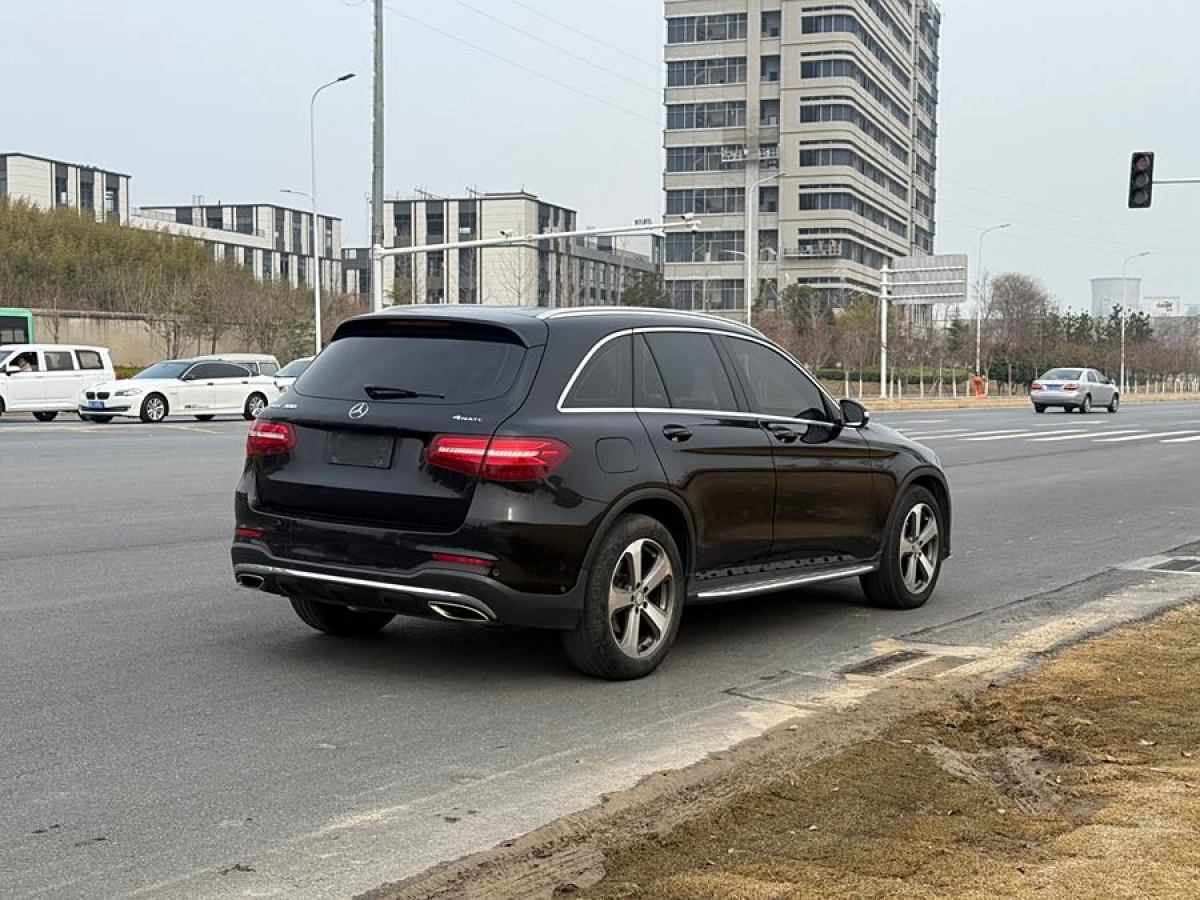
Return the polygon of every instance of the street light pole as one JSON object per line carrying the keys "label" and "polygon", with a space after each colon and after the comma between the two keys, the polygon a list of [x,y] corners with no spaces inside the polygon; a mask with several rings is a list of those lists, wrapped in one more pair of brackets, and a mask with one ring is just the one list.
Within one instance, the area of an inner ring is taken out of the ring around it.
{"label": "street light pole", "polygon": [[320,86],[313,93],[310,100],[310,191],[308,195],[312,202],[311,225],[311,236],[313,264],[315,342],[315,352],[320,353],[322,346],[320,246],[318,242],[318,230],[316,156],[315,121],[315,103],[319,94],[326,89],[355,77],[355,73],[347,73],[334,80]]}
{"label": "street light pole", "polygon": [[777,171],[753,183],[746,191],[745,215],[746,219],[744,244],[745,252],[744,297],[746,304],[746,325],[751,325],[755,289],[757,285],[756,271],[757,253],[756,214],[758,203],[758,189],[763,185],[778,178],[781,173]]}
{"label": "street light pole", "polygon": [[990,233],[1011,227],[1011,223],[1006,223],[986,229],[981,233],[979,243],[979,253],[977,257],[977,264],[979,268],[979,276],[977,292],[976,341],[976,349],[975,370],[976,374],[982,374],[981,365],[981,343],[984,297],[986,287],[983,263],[984,238]]}
{"label": "street light pole", "polygon": [[1148,250],[1128,257],[1123,261],[1122,270],[1122,299],[1120,323],[1120,390],[1123,397],[1126,393],[1126,323],[1128,314],[1127,303],[1127,286],[1126,275],[1128,265],[1131,261],[1151,255]]}

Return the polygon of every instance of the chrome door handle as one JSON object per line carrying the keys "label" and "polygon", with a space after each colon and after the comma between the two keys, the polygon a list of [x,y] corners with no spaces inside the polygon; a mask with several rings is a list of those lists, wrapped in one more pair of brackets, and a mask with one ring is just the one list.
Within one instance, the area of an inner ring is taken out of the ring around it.
{"label": "chrome door handle", "polygon": [[770,423],[766,425],[767,430],[778,440],[785,443],[789,443],[794,442],[799,439],[800,434],[789,426],[782,423]]}
{"label": "chrome door handle", "polygon": [[692,437],[692,432],[684,426],[668,424],[663,427],[662,432],[667,439],[673,442],[684,442],[688,440]]}

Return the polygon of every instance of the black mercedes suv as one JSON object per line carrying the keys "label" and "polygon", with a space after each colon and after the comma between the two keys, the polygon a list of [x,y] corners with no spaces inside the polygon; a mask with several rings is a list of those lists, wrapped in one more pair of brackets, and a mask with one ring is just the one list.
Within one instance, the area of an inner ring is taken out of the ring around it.
{"label": "black mercedes suv", "polygon": [[569,659],[585,673],[612,679],[638,678],[658,667],[675,639],[685,603],[729,600],[856,576],[871,602],[894,608],[915,608],[929,599],[950,549],[951,499],[935,454],[876,423],[852,400],[837,402],[789,355],[749,327],[707,315],[646,309],[546,309],[436,306],[399,308],[348,320],[294,386],[259,415],[248,434],[246,468],[237,490],[233,568],[238,584],[286,596],[303,622],[330,635],[374,634],[397,615],[560,629]]}

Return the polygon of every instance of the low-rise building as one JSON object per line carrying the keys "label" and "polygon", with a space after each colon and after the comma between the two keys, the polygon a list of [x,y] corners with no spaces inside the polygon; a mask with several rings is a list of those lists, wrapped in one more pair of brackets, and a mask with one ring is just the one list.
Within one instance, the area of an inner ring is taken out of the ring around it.
{"label": "low-rise building", "polygon": [[[631,271],[661,272],[661,238],[648,242],[651,254],[642,254],[606,236],[590,236],[533,242],[510,246],[432,251],[385,259],[383,292],[386,304],[427,303],[566,306],[617,303]],[[513,236],[577,231],[577,212],[549,203],[525,191],[509,193],[477,193],[457,198],[418,197],[384,202],[385,242],[386,247],[413,247]],[[342,252],[343,290],[353,294],[370,294],[372,273],[369,247],[355,247]]]}
{"label": "low-rise building", "polygon": [[112,219],[128,225],[131,213],[129,197],[130,176],[111,170],[21,153],[0,153],[0,196],[28,202],[42,209],[69,208],[100,221]]}
{"label": "low-rise building", "polygon": [[[212,247],[214,257],[245,268],[262,281],[281,280],[295,286],[310,286],[314,283],[311,223],[312,212],[270,204],[213,204],[194,203],[186,205],[138,207],[128,223],[136,227],[162,230],[194,238]],[[342,286],[341,220],[336,217],[317,215],[317,234],[322,287],[327,290],[340,290]]]}

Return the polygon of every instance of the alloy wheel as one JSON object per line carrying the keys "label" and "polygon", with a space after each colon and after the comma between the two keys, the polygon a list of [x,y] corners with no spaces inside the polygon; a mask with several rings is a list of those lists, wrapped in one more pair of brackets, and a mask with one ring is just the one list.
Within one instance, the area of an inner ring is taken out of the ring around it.
{"label": "alloy wheel", "polygon": [[147,416],[151,421],[156,422],[160,421],[165,418],[166,410],[164,402],[158,396],[152,396],[146,402],[146,410]]}
{"label": "alloy wheel", "polygon": [[639,539],[630,544],[619,557],[610,582],[608,619],[613,638],[625,656],[637,659],[652,655],[665,640],[671,621],[675,590],[675,575],[669,554],[660,544],[650,539]]}
{"label": "alloy wheel", "polygon": [[251,417],[256,417],[266,405],[263,399],[260,396],[256,395],[249,398],[247,406],[248,412]]}
{"label": "alloy wheel", "polygon": [[913,594],[921,594],[928,588],[936,575],[940,559],[940,536],[936,514],[928,504],[918,503],[910,509],[904,521],[899,542],[899,559],[901,576],[906,588]]}

